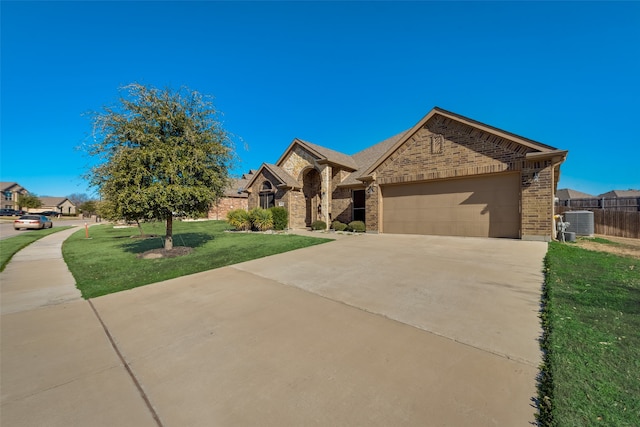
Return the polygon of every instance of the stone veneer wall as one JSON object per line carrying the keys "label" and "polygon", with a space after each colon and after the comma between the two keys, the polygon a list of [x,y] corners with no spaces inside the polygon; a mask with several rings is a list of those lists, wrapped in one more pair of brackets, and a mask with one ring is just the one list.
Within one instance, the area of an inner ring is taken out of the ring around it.
{"label": "stone veneer wall", "polygon": [[291,151],[288,157],[284,159],[280,167],[301,183],[302,183],[302,172],[307,168],[315,166],[315,160],[312,155],[297,145],[291,150]]}

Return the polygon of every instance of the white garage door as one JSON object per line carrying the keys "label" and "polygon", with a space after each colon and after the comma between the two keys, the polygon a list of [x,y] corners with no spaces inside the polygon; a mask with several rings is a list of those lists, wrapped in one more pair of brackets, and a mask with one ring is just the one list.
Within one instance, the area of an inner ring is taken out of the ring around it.
{"label": "white garage door", "polygon": [[381,186],[382,193],[383,233],[443,235],[458,236],[519,238],[520,228],[520,174],[501,174],[487,176],[419,183]]}

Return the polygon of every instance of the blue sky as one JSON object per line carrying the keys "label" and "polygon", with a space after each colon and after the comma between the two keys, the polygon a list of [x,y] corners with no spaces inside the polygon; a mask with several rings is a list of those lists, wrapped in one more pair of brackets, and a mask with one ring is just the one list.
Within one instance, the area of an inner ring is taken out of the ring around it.
{"label": "blue sky", "polygon": [[410,127],[436,106],[570,152],[562,167],[559,188],[571,188],[596,195],[612,189],[640,189],[640,2],[114,2],[21,2],[1,1],[1,181],[16,181],[37,195],[63,196],[90,191],[80,177],[91,160],[76,148],[88,139],[91,126],[85,113],[114,103],[119,95],[118,88],[133,81],[162,88],[186,86],[215,97],[216,107],[223,112],[224,127],[234,135],[240,162],[233,172],[236,176],[267,161],[273,164],[296,136],[350,155]]}

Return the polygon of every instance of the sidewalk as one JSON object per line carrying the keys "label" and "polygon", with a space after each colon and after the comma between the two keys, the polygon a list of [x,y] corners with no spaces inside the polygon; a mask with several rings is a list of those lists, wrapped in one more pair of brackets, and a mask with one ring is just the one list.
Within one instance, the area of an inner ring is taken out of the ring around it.
{"label": "sidewalk", "polygon": [[17,253],[0,275],[1,307],[0,340],[1,347],[0,380],[1,396],[0,425],[5,426],[157,426],[146,405],[108,339],[90,304],[82,299],[72,276],[62,258],[61,251],[62,242],[79,228],[72,228],[45,237]]}

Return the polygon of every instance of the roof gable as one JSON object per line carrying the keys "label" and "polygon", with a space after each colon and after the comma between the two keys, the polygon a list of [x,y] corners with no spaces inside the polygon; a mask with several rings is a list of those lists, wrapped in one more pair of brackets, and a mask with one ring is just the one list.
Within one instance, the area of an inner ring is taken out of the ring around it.
{"label": "roof gable", "polygon": [[64,197],[39,197],[40,202],[41,201],[43,206],[54,206],[59,207],[65,203],[66,202],[70,203],[71,205],[76,206],[68,198]]}
{"label": "roof gable", "polygon": [[640,197],[640,190],[636,190],[631,189],[627,190],[614,190],[601,194],[596,197],[600,198],[611,198],[634,197]]}
{"label": "roof gable", "polygon": [[24,190],[24,188],[15,182],[0,182],[0,191],[4,192],[5,191],[19,191]]}
{"label": "roof gable", "polygon": [[540,154],[547,155],[558,155],[562,156],[566,155],[566,151],[560,151],[548,145],[540,143],[488,125],[442,109],[438,107],[434,107],[429,113],[422,118],[419,122],[406,132],[382,155],[361,174],[359,178],[366,179],[379,166],[397,150],[403,145],[417,132],[426,125],[430,120],[436,116],[441,116],[485,132],[489,133],[516,143],[534,155]]}
{"label": "roof gable", "polygon": [[584,198],[594,198],[594,196],[576,190],[570,189],[558,189],[556,193],[556,197],[560,200],[564,200]]}
{"label": "roof gable", "polygon": [[259,169],[255,172],[250,180],[246,183],[245,191],[253,185],[259,176],[261,176],[263,171],[266,170],[278,180],[276,184],[277,187],[286,188],[290,188],[299,189],[303,186],[293,177],[277,165],[263,163]]}
{"label": "roof gable", "polygon": [[351,156],[300,139],[295,138],[276,163],[277,166],[281,166],[296,146],[299,146],[304,150],[311,154],[318,163],[329,163],[341,166],[352,171],[357,169],[358,167],[355,161]]}

